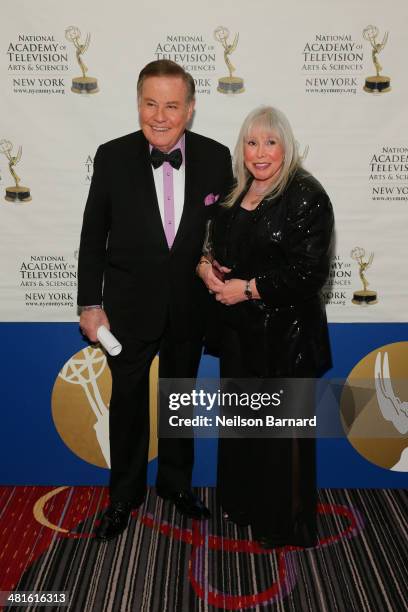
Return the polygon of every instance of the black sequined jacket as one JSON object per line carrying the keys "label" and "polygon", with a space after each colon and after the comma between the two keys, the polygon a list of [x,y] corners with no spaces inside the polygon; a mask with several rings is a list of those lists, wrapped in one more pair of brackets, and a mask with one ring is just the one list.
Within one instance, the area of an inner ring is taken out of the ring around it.
{"label": "black sequined jacket", "polygon": [[331,366],[331,356],[325,307],[320,291],[329,273],[331,243],[333,231],[333,211],[328,195],[317,180],[303,170],[298,170],[281,195],[275,199],[264,199],[253,214],[245,237],[238,249],[234,248],[235,262],[230,259],[230,232],[236,214],[250,183],[230,209],[219,207],[217,216],[211,224],[210,243],[213,256],[222,264],[233,268],[230,278],[256,279],[256,285],[262,300],[248,300],[233,306],[217,305],[218,317],[222,325],[230,325],[239,331],[253,366],[253,376],[318,376]]}

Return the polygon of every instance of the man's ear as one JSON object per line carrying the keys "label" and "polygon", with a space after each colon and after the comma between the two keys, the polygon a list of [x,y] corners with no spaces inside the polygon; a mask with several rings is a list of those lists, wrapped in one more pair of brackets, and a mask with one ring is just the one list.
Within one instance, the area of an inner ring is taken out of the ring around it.
{"label": "man's ear", "polygon": [[195,108],[195,98],[189,102],[188,107],[188,122],[190,122],[192,118]]}

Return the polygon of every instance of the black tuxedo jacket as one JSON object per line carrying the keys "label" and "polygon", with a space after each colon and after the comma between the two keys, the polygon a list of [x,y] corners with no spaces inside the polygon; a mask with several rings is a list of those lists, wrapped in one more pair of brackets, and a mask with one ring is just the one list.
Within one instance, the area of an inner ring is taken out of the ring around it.
{"label": "black tuxedo jacket", "polygon": [[197,333],[204,323],[204,313],[208,295],[202,283],[195,275],[195,267],[200,257],[206,224],[217,204],[205,205],[205,199],[209,194],[218,195],[220,203],[231,187],[232,179],[231,158],[228,148],[215,141],[187,131],[185,135],[185,198],[182,216],[172,249],[168,248],[158,205],[149,153],[149,144],[141,130],[106,143],[98,148],[94,161],[94,172],[84,214],[79,255],[78,278],[78,305],[103,304],[110,320],[112,331],[120,337],[131,333],[133,337],[145,340],[153,340],[160,337],[168,320],[176,337],[186,339]]}

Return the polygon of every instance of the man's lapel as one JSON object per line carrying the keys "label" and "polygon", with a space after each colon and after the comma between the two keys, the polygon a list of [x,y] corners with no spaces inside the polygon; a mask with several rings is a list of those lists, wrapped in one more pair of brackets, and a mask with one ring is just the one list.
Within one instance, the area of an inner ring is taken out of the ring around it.
{"label": "man's lapel", "polygon": [[189,231],[190,224],[194,217],[198,203],[198,184],[200,176],[200,165],[199,152],[195,146],[194,137],[189,131],[185,131],[185,185],[183,210],[179,226],[172,248],[175,248],[178,244]]}
{"label": "man's lapel", "polygon": [[137,215],[146,220],[150,227],[154,229],[161,247],[168,249],[168,246],[159,209],[150,156],[149,144],[142,132],[138,132],[139,137],[136,148],[133,154],[136,166],[133,175],[135,178],[135,191],[138,195],[137,200],[138,204]]}

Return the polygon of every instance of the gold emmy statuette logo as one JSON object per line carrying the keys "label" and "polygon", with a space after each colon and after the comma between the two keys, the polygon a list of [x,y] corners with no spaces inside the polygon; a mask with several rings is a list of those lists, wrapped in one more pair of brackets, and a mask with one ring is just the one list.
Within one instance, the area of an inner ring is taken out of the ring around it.
{"label": "gold emmy statuette logo", "polygon": [[363,285],[363,290],[353,292],[353,296],[352,303],[362,306],[372,305],[377,303],[377,291],[367,290],[369,284],[364,273],[371,266],[374,257],[374,253],[371,253],[367,261],[364,261],[365,251],[362,247],[354,247],[349,255],[359,264],[359,275]]}
{"label": "gold emmy statuette logo", "polygon": [[[61,438],[73,453],[89,463],[101,467],[110,467],[109,434],[109,404],[111,392],[111,377],[105,354],[98,348],[90,346],[80,351],[67,361],[59,373],[55,382],[52,395],[52,413],[55,426]],[[157,396],[158,374],[158,356],[151,365],[149,381],[150,391],[150,434],[149,461],[157,457]]]}
{"label": "gold emmy statuette logo", "polygon": [[6,192],[5,199],[10,202],[18,202],[18,203],[31,201],[30,188],[20,185],[20,179],[16,173],[14,167],[17,165],[21,158],[22,152],[22,147],[20,146],[16,155],[12,155],[13,145],[10,141],[3,139],[0,142],[0,150],[7,158],[9,162],[9,170],[15,182],[15,186],[9,187],[6,188]]}
{"label": "gold emmy statuette logo", "polygon": [[75,26],[69,26],[65,31],[65,39],[75,45],[76,53],[76,57],[82,72],[82,76],[73,78],[72,83],[71,91],[75,93],[84,94],[91,94],[99,92],[97,78],[86,76],[88,69],[81,57],[88,49],[90,42],[90,35],[88,32],[84,43],[81,42],[81,31]]}
{"label": "gold emmy statuette logo", "polygon": [[408,342],[399,342],[380,347],[367,355],[355,366],[349,375],[343,390],[340,409],[342,424],[348,439],[357,452],[369,461],[383,468],[395,471],[408,472],[408,379],[407,375],[408,361]]}
{"label": "gold emmy statuette logo", "polygon": [[368,77],[365,80],[364,90],[369,93],[385,93],[391,90],[390,81],[390,77],[380,75],[382,68],[378,60],[378,55],[384,48],[388,39],[388,32],[385,33],[381,43],[377,42],[377,38],[379,34],[379,31],[377,27],[369,24],[363,31],[363,38],[371,44],[372,48],[372,59],[377,75]]}
{"label": "gold emmy statuette logo", "polygon": [[245,92],[244,86],[244,82],[242,78],[232,76],[236,69],[231,62],[229,57],[237,47],[239,36],[238,32],[235,36],[233,43],[228,43],[228,38],[230,34],[229,30],[223,26],[218,26],[214,32],[214,39],[221,43],[224,49],[224,59],[229,72],[229,76],[220,78],[219,77],[217,90],[221,93],[228,94],[233,94]]}

